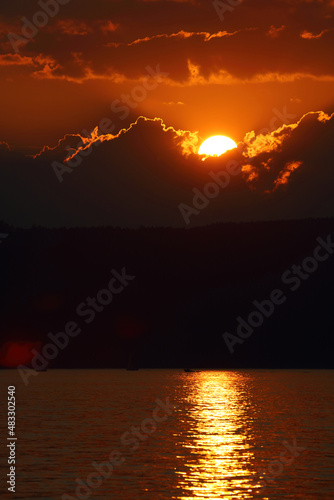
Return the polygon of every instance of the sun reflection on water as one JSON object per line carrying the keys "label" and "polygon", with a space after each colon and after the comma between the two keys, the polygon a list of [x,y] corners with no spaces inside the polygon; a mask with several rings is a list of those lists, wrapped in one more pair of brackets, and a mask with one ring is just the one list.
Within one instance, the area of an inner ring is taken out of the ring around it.
{"label": "sun reflection on water", "polygon": [[177,449],[182,451],[178,456],[180,463],[180,469],[175,471],[179,478],[179,485],[187,495],[178,498],[195,498],[212,499],[225,498],[246,499],[254,498],[254,494],[257,489],[252,464],[254,456],[248,443],[248,435],[247,420],[245,416],[248,406],[246,396],[242,389],[242,374],[235,373],[217,373],[203,372],[190,375],[188,390],[189,395],[185,422],[182,431],[174,433]]}

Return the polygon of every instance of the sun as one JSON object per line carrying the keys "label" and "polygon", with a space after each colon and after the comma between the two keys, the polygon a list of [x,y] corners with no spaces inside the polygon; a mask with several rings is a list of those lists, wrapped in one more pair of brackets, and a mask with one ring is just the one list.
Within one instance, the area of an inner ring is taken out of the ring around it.
{"label": "sun", "polygon": [[237,144],[233,140],[228,137],[220,135],[216,135],[209,138],[204,141],[200,147],[198,153],[200,155],[215,156],[219,156],[223,154],[227,151],[236,148]]}

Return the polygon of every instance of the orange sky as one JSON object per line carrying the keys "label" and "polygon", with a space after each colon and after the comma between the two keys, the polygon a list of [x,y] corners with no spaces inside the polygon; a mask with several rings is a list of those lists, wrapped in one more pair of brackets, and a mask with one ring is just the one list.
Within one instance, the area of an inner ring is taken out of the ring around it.
{"label": "orange sky", "polygon": [[[210,1],[157,1],[131,0],[126,2],[98,0],[94,2],[74,0],[59,6],[57,15],[49,17],[46,25],[24,43],[17,43],[19,37],[30,32],[24,29],[23,16],[31,22],[42,9],[37,3],[16,0],[3,7],[0,22],[0,86],[2,117],[0,129],[0,139],[15,147],[21,146],[39,148],[45,145],[54,145],[67,133],[80,133],[83,129],[92,130],[104,117],[113,120],[117,130],[127,125],[138,116],[159,117],[174,127],[199,132],[202,138],[215,134],[227,135],[240,142],[250,130],[272,129],[283,124],[282,115],[292,122],[310,111],[332,111],[334,71],[332,47],[334,39],[333,21],[334,1],[324,0],[274,0],[268,3],[258,0],[246,0],[223,13]],[[129,117],[123,119],[110,108],[116,99],[122,100],[132,93],[140,97],[134,101]],[[144,94],[138,89],[148,75],[147,66],[154,70],[159,67],[162,74],[155,87]]]}
{"label": "orange sky", "polygon": [[[332,147],[334,124],[333,88],[334,84],[334,0],[213,0],[42,0],[34,1],[12,0],[3,6],[0,18],[0,89],[2,118],[0,125],[0,214],[8,224],[27,227],[36,224],[55,227],[114,225],[130,227],[169,225],[183,227],[189,223],[199,225],[222,221],[263,220],[334,216],[332,189],[334,179]],[[203,193],[213,176],[224,175],[229,159],[240,166],[240,172],[222,189],[205,210],[196,209],[198,192]],[[203,162],[197,153],[201,142],[212,135],[226,135],[238,143],[238,149]],[[190,206],[191,218],[184,217],[180,207]]]}

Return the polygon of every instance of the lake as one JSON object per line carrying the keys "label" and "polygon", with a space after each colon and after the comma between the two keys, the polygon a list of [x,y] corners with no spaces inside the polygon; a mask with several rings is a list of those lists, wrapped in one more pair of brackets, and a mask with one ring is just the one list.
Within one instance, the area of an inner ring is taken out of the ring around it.
{"label": "lake", "polygon": [[[26,388],[17,370],[1,370],[3,402],[9,385],[16,386],[16,493],[7,496],[16,499],[122,499],[126,500],[147,499],[296,499],[305,500],[334,499],[334,419],[334,370],[249,370],[186,372],[179,370],[128,370],[50,370],[31,377]],[[5,443],[7,434],[5,419],[1,419],[1,434]],[[1,469],[8,472],[6,462]]]}

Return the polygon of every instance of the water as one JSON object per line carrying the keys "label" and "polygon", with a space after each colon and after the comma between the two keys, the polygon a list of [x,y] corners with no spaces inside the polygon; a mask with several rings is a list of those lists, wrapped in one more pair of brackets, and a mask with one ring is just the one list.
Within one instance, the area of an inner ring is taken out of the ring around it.
{"label": "water", "polygon": [[[334,463],[334,398],[333,393],[334,371],[251,370],[186,373],[176,370],[142,370],[135,372],[120,370],[51,370],[31,377],[28,387],[24,386],[17,371],[2,371],[1,395],[6,395],[7,385],[16,385],[17,423],[17,492],[8,496],[17,499],[58,499],[63,498],[136,500],[141,499],[296,499],[305,500],[334,499],[333,467]],[[118,461],[109,477],[103,479],[92,466],[92,462],[108,462],[111,450],[119,450],[115,456]],[[160,422],[151,421],[158,397],[164,403],[168,397],[174,407],[167,416],[163,409],[155,413]],[[76,491],[78,480],[87,481],[89,476],[92,487]],[[140,438],[131,434],[131,426],[139,426]],[[1,435],[6,437],[5,420],[1,419]],[[294,444],[298,447],[293,452],[287,450]],[[2,469],[7,471],[8,466],[2,461]]]}

